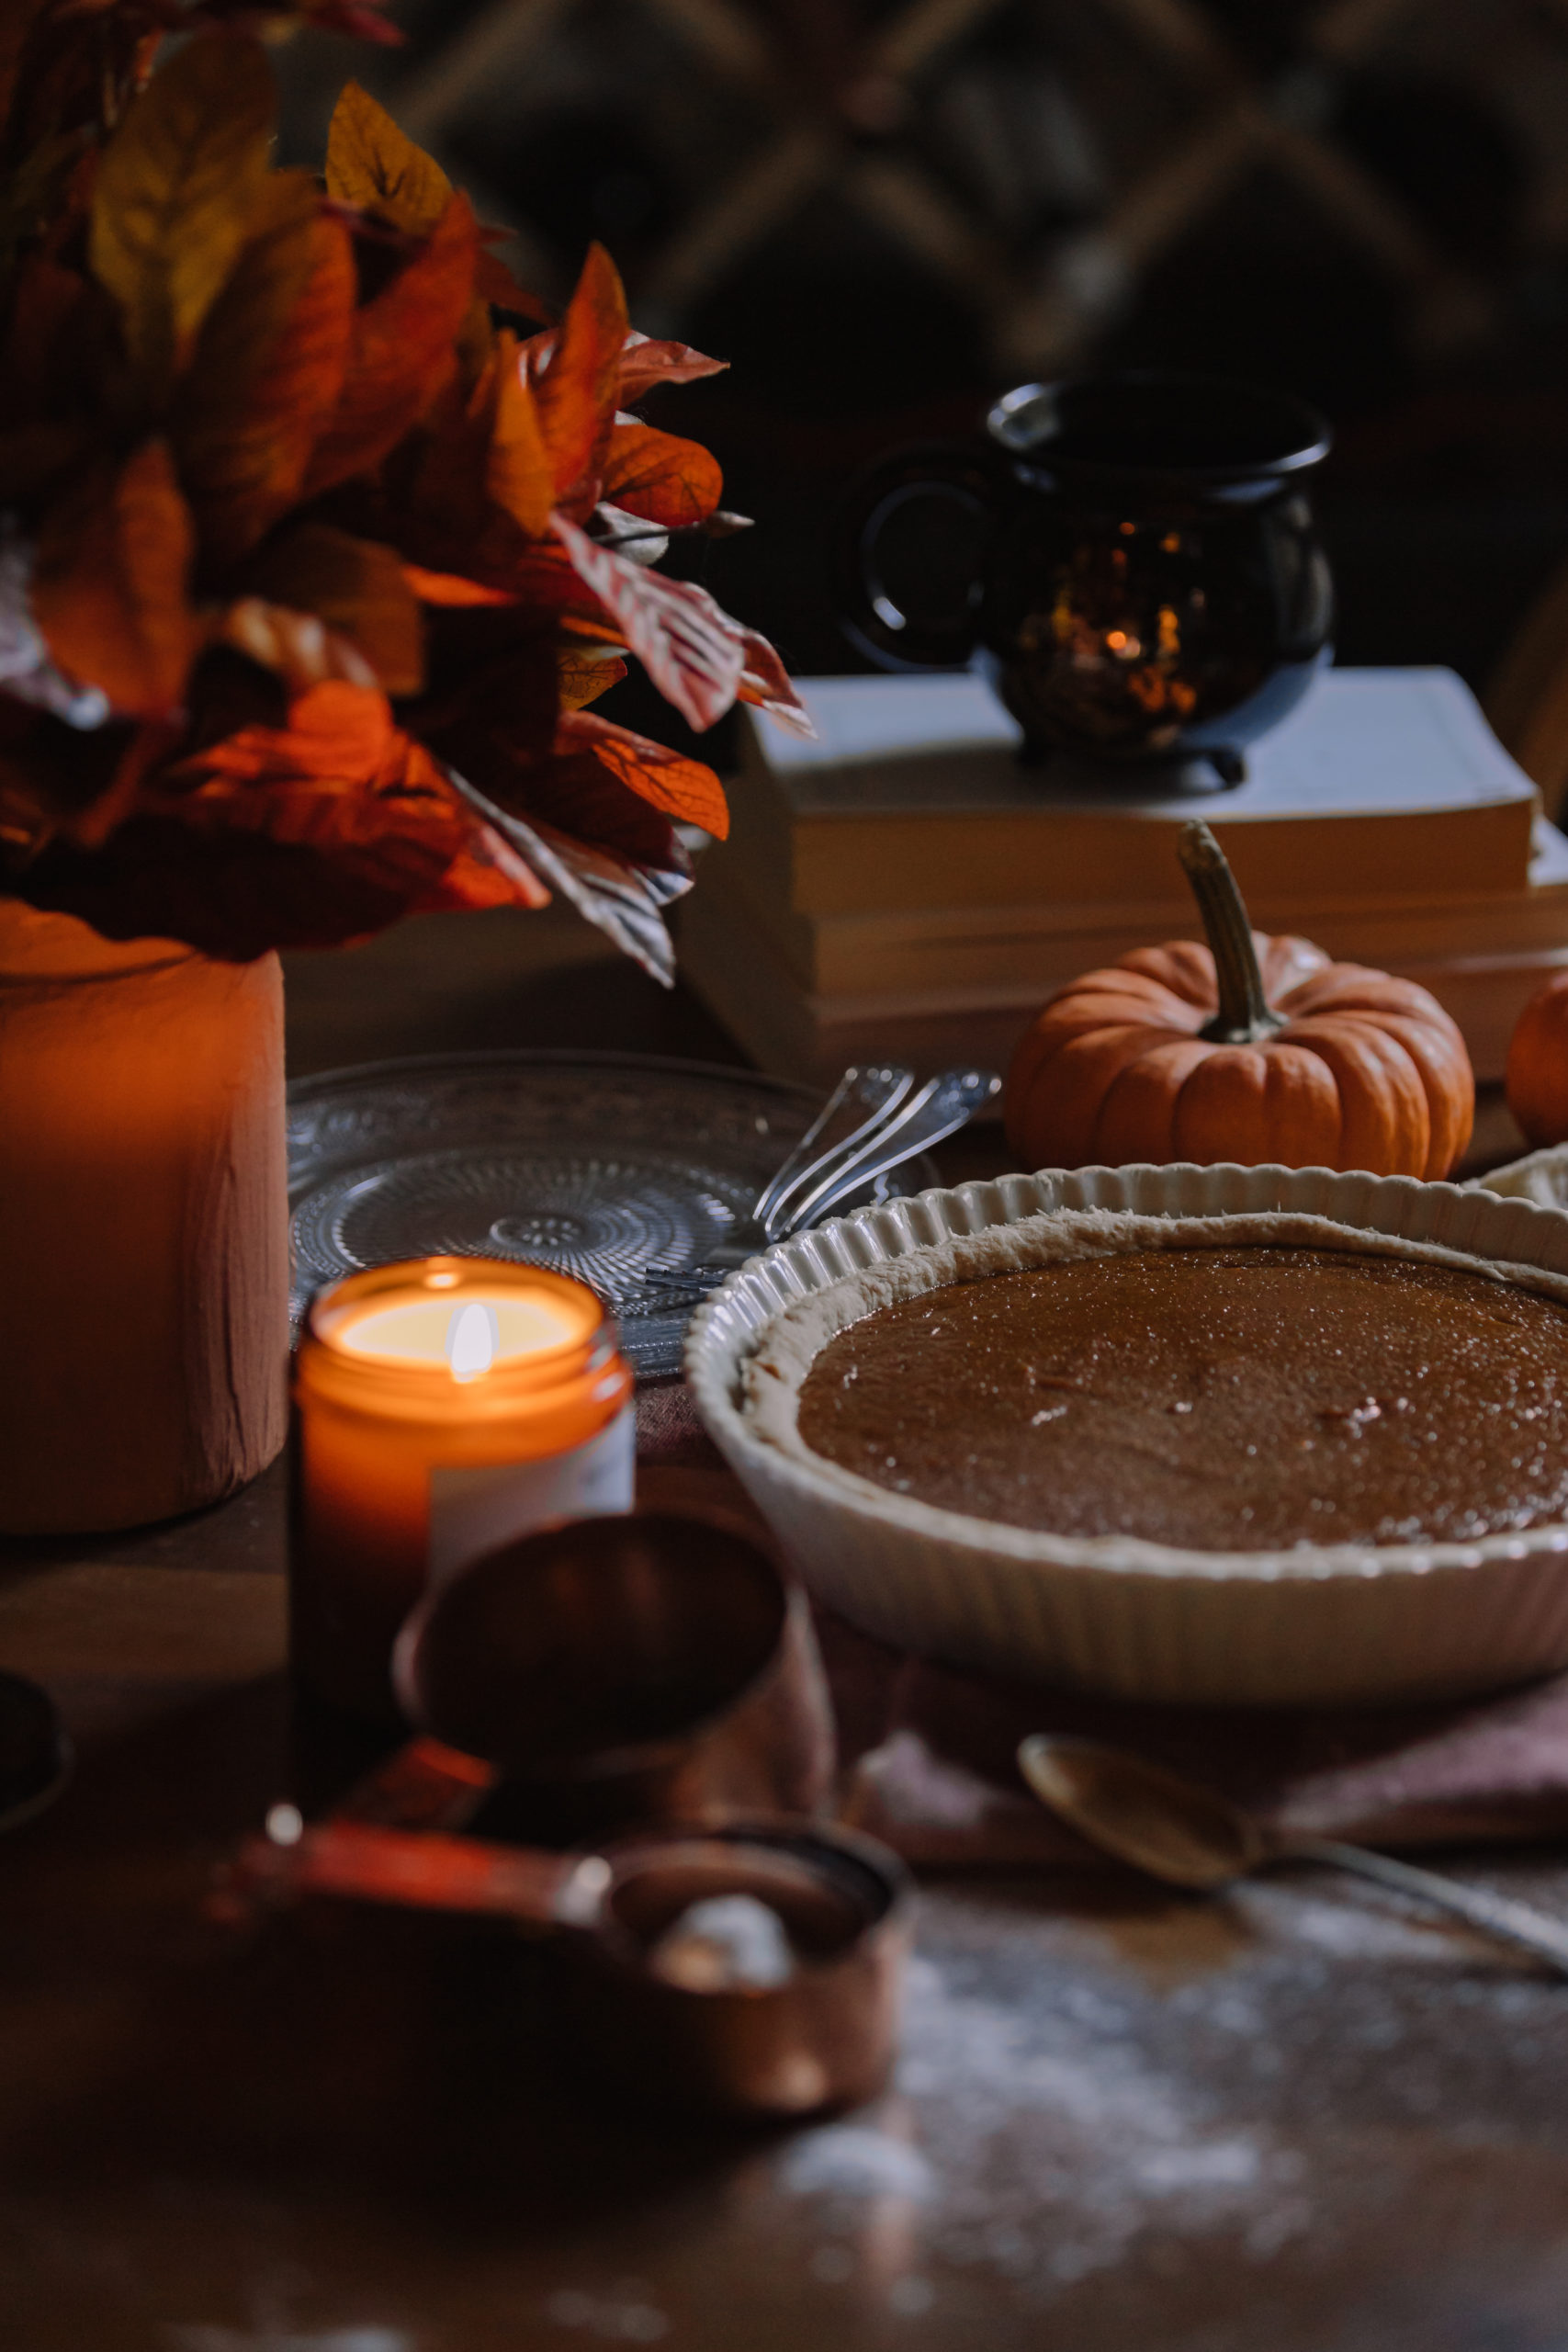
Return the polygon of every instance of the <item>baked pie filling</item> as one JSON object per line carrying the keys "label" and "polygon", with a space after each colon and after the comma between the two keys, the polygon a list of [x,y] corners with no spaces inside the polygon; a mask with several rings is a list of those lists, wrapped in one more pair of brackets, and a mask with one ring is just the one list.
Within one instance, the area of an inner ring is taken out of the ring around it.
{"label": "baked pie filling", "polygon": [[1509,1283],[1419,1260],[1282,1246],[1130,1250],[953,1282],[877,1308],[826,1341],[798,1391],[798,1437],[811,1452],[898,1494],[975,1517],[1072,1536],[1131,1536],[1170,1546],[1220,1551],[1471,1540],[1568,1519],[1568,1308]]}

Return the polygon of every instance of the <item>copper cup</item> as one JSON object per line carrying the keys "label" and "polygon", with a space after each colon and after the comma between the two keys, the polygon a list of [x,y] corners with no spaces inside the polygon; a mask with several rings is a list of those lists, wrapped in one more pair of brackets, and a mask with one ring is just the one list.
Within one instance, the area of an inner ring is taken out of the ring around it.
{"label": "copper cup", "polygon": [[[309,1894],[505,1918],[527,1935],[552,1939],[562,2001],[577,2050],[611,2088],[733,2119],[773,2120],[818,2113],[871,2098],[884,2086],[895,2052],[908,1908],[907,1875],[895,1856],[871,1839],[829,1825],[779,1816],[649,1829],[592,1851],[561,1854],[333,1818],[306,1829],[295,1820],[245,1843],[215,1908],[233,1923]],[[739,1894],[768,1906],[786,1935],[793,1962],[780,1981],[693,1985],[660,1968],[660,1939],[705,1898]]]}
{"label": "copper cup", "polygon": [[837,1749],[826,1682],[805,1598],[737,1521],[652,1512],[581,1520],[529,1534],[467,1565],[427,1593],[407,1623],[394,1650],[393,1681],[403,1708],[423,1736],[388,1763],[339,1811],[408,1826],[459,1827],[484,1808],[487,1828],[525,1842],[570,1845],[642,1821],[712,1821],[747,1813],[818,1814],[832,1796]]}

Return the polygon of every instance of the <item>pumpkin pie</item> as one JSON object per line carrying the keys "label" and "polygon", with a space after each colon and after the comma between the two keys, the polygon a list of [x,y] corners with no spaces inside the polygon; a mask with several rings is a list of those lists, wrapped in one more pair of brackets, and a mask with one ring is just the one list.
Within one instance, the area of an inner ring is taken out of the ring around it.
{"label": "pumpkin pie", "polygon": [[1323,1545],[1463,1542],[1568,1520],[1568,1284],[1531,1270],[1527,1279],[1454,1251],[1287,1215],[1178,1219],[1088,1214],[1043,1216],[909,1253],[819,1293],[774,1320],[747,1371],[748,1412],[759,1433],[862,1483],[947,1511],[1069,1536],[1133,1538],[1187,1550],[1269,1552]]}

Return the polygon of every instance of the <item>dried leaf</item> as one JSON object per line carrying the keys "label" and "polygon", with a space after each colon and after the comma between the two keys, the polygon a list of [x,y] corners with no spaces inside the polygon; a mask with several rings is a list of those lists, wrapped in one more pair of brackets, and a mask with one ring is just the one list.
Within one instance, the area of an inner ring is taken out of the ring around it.
{"label": "dried leaf", "polygon": [[341,396],[354,324],[355,277],[351,243],[342,224],[325,214],[306,174],[273,175],[258,233],[244,246],[231,277],[209,314],[175,404],[172,424],[185,483],[197,514],[209,567],[221,569],[251,548],[298,497],[312,451]]}
{"label": "dried leaf", "polygon": [[512,232],[492,231],[480,227],[481,244],[475,274],[475,292],[499,308],[528,318],[554,323],[557,315],[553,308],[520,281],[485,241],[491,236],[508,237]]}
{"label": "dried leaf", "polygon": [[691,887],[687,876],[648,870],[584,845],[546,824],[536,824],[500,808],[457,771],[447,770],[453,784],[536,872],[663,986],[673,987],[675,976],[674,954],[662,920],[662,909]]}
{"label": "dried leaf", "polygon": [[627,408],[659,383],[683,384],[727,370],[730,363],[710,358],[680,342],[653,340],[633,330],[628,332],[622,349],[617,404]]}
{"label": "dried leaf", "polygon": [[601,498],[625,511],[671,530],[700,525],[716,508],[724,487],[721,469],[706,449],[695,442],[670,435],[638,423],[614,425],[602,475]]}
{"label": "dried leaf", "polygon": [[731,620],[728,625],[739,633],[745,662],[737,699],[760,709],[788,731],[807,740],[816,740],[816,727],[799,698],[777,652],[770,641],[756,631]]}
{"label": "dried leaf", "polygon": [[[378,683],[389,695],[419,693],[423,684],[423,628],[417,598],[404,577],[401,560],[391,548],[321,523],[302,523],[276,537],[245,569],[242,583],[271,607],[288,607],[298,616],[313,616],[370,665],[367,683]],[[321,673],[349,675],[345,669]]]}
{"label": "dried leaf", "polygon": [[179,706],[202,629],[186,597],[195,538],[191,516],[179,490],[166,444],[152,439],[135,453],[117,476],[99,475],[48,518],[40,533],[32,591],[33,614],[58,666],[77,683],[99,688],[116,713],[152,718],[165,717]]}
{"label": "dried leaf", "polygon": [[400,229],[428,235],[441,219],[453,194],[452,184],[437,164],[405,135],[387,111],[355,81],[344,87],[333,114],[327,145],[325,177],[328,193],[338,200],[381,215]]}
{"label": "dried leaf", "polygon": [[699,731],[712,725],[734,702],[746,666],[741,631],[702,588],[644,570],[593,541],[565,517],[557,515],[552,526],[577,572],[617,626],[624,643],[641,661],[661,693]]}
{"label": "dried leaf", "polygon": [[263,196],[275,108],[273,78],[261,45],[249,40],[197,38],[176,54],[133,103],[102,153],[93,198],[89,246],[92,271],[118,302],[128,350],[154,388],[165,385],[182,363],[197,331],[251,232],[253,215]]}
{"label": "dried leaf", "polygon": [[485,475],[486,494],[532,538],[546,532],[554,503],[554,475],[544,435],[543,421],[513,335],[504,330],[498,337],[492,363],[495,369],[493,420]]}
{"label": "dried leaf", "polygon": [[517,601],[509,590],[491,587],[457,575],[437,571],[406,561],[402,567],[404,579],[422,603],[438,606],[454,608],[509,605]]}
{"label": "dried leaf", "polygon": [[627,674],[626,663],[611,650],[602,650],[592,652],[581,647],[558,649],[556,662],[558,686],[562,711],[573,711],[582,708]]}
{"label": "dried leaf", "polygon": [[728,811],[723,789],[712,770],[697,761],[581,709],[563,713],[556,734],[558,752],[588,751],[626,787],[674,820],[694,824],[721,841],[728,834]]}
{"label": "dried leaf", "polygon": [[453,370],[453,345],[470,301],[477,245],[476,221],[466,197],[455,196],[423,247],[378,295],[355,313],[349,362],[335,415],[311,457],[303,493],[311,496],[341,481],[373,470],[430,407]]}
{"label": "dried leaf", "polygon": [[597,242],[590,247],[576,290],[558,328],[531,341],[526,349],[543,437],[551,460],[556,501],[570,511],[590,512],[598,496],[597,481],[616,412],[621,355],[627,333],[624,293],[612,260]]}
{"label": "dried leaf", "polygon": [[257,595],[238,599],[224,611],[217,634],[220,640],[280,677],[291,694],[300,694],[323,682],[339,680],[365,689],[378,685],[376,673],[358,649],[310,614],[267,603]]}

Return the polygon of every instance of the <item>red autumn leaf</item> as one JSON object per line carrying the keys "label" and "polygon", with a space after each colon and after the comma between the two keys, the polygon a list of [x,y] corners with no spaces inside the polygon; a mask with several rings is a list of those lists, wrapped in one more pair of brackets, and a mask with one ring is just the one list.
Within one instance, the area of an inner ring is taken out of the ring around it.
{"label": "red autumn leaf", "polygon": [[730,621],[729,625],[738,631],[742,647],[744,665],[737,699],[759,708],[788,731],[808,740],[816,740],[816,728],[801,702],[777,652],[769,640],[745,625]]}
{"label": "red autumn leaf", "polygon": [[427,411],[454,368],[453,345],[471,300],[477,242],[475,217],[466,197],[455,196],[427,242],[379,293],[355,314],[349,360],[335,413],[311,457],[302,492],[307,497],[376,468]]}
{"label": "red autumn leaf", "polygon": [[620,377],[620,359],[627,331],[624,292],[615,266],[597,242],[590,247],[576,290],[558,328],[531,340],[526,348],[544,444],[550,457],[557,502],[573,511],[590,512],[597,498],[597,483],[615,413]]}
{"label": "red autumn leaf", "polygon": [[616,625],[626,646],[640,660],[660,690],[699,731],[712,725],[734,703],[746,664],[738,625],[729,621],[707,593],[692,583],[670,580],[597,545],[566,517],[558,515],[552,525],[578,574]]}
{"label": "red autumn leaf", "polygon": [[628,407],[660,383],[682,384],[725,371],[730,363],[711,358],[679,342],[651,339],[631,329],[626,335],[621,356],[618,393],[618,405]]}
{"label": "red autumn leaf", "polygon": [[[285,607],[299,617],[310,616],[370,666],[369,683],[378,683],[389,695],[418,693],[423,683],[423,629],[417,599],[404,577],[400,560],[391,548],[319,522],[303,522],[275,536],[245,567],[235,585],[265,601],[269,613]],[[336,666],[321,673],[352,676],[351,669]]]}
{"label": "red autumn leaf", "polygon": [[581,842],[544,820],[518,816],[499,806],[456,769],[450,778],[464,797],[520,852],[531,867],[664,986],[672,987],[675,976],[673,951],[662,921],[662,909],[690,888],[689,870],[651,867]]}
{"label": "red autumn leaf", "polygon": [[557,729],[556,746],[562,752],[586,749],[628,789],[674,819],[696,825],[719,840],[728,837],[728,811],[723,789],[712,770],[697,761],[581,709],[563,713]]}
{"label": "red autumn leaf", "polygon": [[302,175],[279,175],[283,186],[259,234],[247,244],[229,282],[209,313],[174,410],[173,425],[184,480],[198,516],[208,567],[219,570],[253,547],[298,498],[312,452],[341,397],[354,329],[355,278],[352,244],[341,222],[326,214]]}
{"label": "red autumn leaf", "polygon": [[475,819],[460,850],[434,888],[411,904],[410,912],[484,908],[507,904],[535,909],[548,903],[551,893],[513,845],[492,827]]}
{"label": "red autumn leaf", "polygon": [[479,869],[488,869],[483,903],[543,903],[545,892],[515,854],[494,854],[487,848],[469,806],[427,751],[395,726],[383,695],[334,681],[316,686],[292,702],[288,728],[247,727],[169,770],[163,796],[148,800],[150,815],[177,810],[187,830],[211,837],[238,831],[261,834],[272,844],[342,860],[345,870],[384,890],[402,892],[404,907],[434,903],[456,861],[462,860],[461,888],[469,893],[479,888]]}
{"label": "red autumn leaf", "polygon": [[491,237],[507,237],[512,232],[480,228],[481,243],[475,276],[475,292],[487,301],[529,319],[554,322],[556,316],[554,309],[521,282],[485,242]]}
{"label": "red autumn leaf", "polygon": [[614,425],[601,479],[601,500],[669,529],[687,528],[701,522],[717,507],[723,488],[722,470],[708,451],[697,443],[666,435],[638,422]]}
{"label": "red autumn leaf", "polygon": [[194,543],[191,517],[179,490],[166,445],[154,439],[144,444],[115,476],[100,473],[47,518],[39,536],[31,594],[33,617],[60,669],[79,684],[99,687],[114,712],[159,719],[179,707],[202,630],[186,595]]}
{"label": "red autumn leaf", "polygon": [[340,680],[358,687],[376,687],[376,673],[353,642],[325,627],[317,616],[265,602],[259,595],[240,598],[226,608],[217,628],[216,639],[277,675],[290,694],[300,694],[328,680]]}

